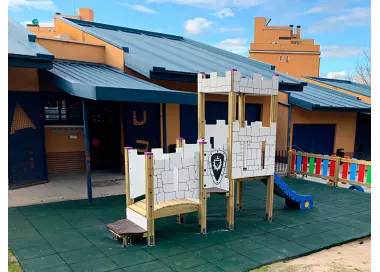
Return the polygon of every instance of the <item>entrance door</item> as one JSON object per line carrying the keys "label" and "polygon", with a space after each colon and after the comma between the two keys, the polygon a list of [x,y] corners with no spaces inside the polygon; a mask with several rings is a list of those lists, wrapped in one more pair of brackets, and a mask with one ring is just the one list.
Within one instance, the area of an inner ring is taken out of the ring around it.
{"label": "entrance door", "polygon": [[93,101],[89,101],[88,109],[89,119],[90,144],[91,160],[91,168],[95,170],[106,169],[116,169],[121,167],[120,158],[121,149],[120,110],[120,103],[115,102]]}
{"label": "entrance door", "polygon": [[370,162],[371,158],[371,115],[358,113],[357,119],[356,130],[355,142],[354,157],[358,159],[369,160]]}
{"label": "entrance door", "polygon": [[304,152],[320,154],[325,155],[330,155],[334,153],[335,126],[335,124],[293,124],[293,139],[292,143],[294,148],[299,151],[304,151]]}
{"label": "entrance door", "polygon": [[40,94],[21,92],[8,92],[8,143],[8,164],[9,188],[16,188],[36,184],[47,181],[47,176],[45,156],[44,145],[44,138],[42,122],[43,118],[43,106]]}
{"label": "entrance door", "polygon": [[125,131],[124,135],[125,141],[125,146],[129,146],[137,149],[140,154],[147,151],[151,151],[152,148],[161,148],[160,118],[160,104],[156,103],[147,103],[129,102],[125,104],[124,125]]}

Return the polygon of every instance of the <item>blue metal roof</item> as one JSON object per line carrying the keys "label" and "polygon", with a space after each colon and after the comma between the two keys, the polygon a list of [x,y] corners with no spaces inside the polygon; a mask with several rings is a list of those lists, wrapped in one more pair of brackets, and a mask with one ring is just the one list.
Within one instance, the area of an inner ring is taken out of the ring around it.
{"label": "blue metal roof", "polygon": [[52,68],[52,60],[54,59],[54,55],[35,42],[36,35],[32,33],[8,16],[8,65],[13,66],[35,68]]}
{"label": "blue metal roof", "polygon": [[72,95],[84,98],[95,100],[125,101],[138,102],[169,103],[197,105],[197,94],[166,89],[162,87],[123,73],[123,71],[107,65],[102,64],[61,60],[57,60],[53,62],[53,69],[44,71],[44,75],[57,87],[62,89]]}
{"label": "blue metal roof", "polygon": [[242,75],[249,77],[254,73],[262,74],[265,79],[271,78],[273,74],[280,74],[280,89],[287,90],[302,90],[302,86],[307,85],[307,83],[295,78],[276,72],[274,66],[195,41],[182,37],[116,26],[55,16],[59,19],[79,29],[119,48],[123,49],[125,53],[125,66],[147,77],[152,78],[195,82],[197,72],[204,72],[208,74],[212,72],[216,72],[223,74],[228,70],[235,68],[242,72]]}
{"label": "blue metal roof", "polygon": [[359,94],[364,96],[371,97],[371,87],[353,82],[348,80],[333,79],[316,77],[302,76],[305,78],[313,80],[317,82],[323,83],[331,86],[334,87],[340,88],[351,92]]}
{"label": "blue metal roof", "polygon": [[289,93],[289,103],[309,110],[330,111],[343,111],[341,112],[350,111],[367,113],[371,111],[371,105],[362,101],[357,99],[355,96],[333,90],[329,88],[310,83],[304,88],[303,92],[293,92]]}

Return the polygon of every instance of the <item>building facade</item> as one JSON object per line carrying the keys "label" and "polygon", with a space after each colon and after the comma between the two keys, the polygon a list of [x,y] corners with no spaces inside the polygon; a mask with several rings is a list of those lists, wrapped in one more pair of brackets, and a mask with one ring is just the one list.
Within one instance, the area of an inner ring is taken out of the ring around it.
{"label": "building facade", "polygon": [[254,21],[254,41],[250,44],[249,57],[276,66],[276,71],[299,78],[304,75],[314,76],[319,77],[320,59],[320,45],[314,44],[314,39],[301,39],[301,26],[296,26],[296,32],[295,34],[293,25],[287,26],[269,26],[270,19],[262,17],[257,17]]}

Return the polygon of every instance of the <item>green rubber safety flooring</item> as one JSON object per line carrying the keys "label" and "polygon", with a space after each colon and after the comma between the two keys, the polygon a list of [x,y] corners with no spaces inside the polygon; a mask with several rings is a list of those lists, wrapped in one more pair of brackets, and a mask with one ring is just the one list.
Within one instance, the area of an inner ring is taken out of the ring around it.
{"label": "green rubber safety flooring", "polygon": [[226,197],[219,195],[213,195],[208,200],[208,233],[204,235],[198,234],[197,213],[185,215],[186,224],[178,225],[175,217],[156,220],[156,246],[148,248],[145,239],[138,237],[132,240],[133,246],[126,249],[122,247],[121,241],[114,241],[105,225],[125,217],[125,195],[97,198],[93,200],[93,206],[88,205],[87,200],[69,201],[8,209],[8,231],[9,245],[25,271],[87,271],[92,272],[115,271],[247,271],[277,261],[304,255],[371,234],[371,194],[340,188],[333,188],[326,185],[305,180],[287,179],[286,181],[293,190],[300,194],[309,194],[313,196],[315,208],[306,211],[292,210],[285,207],[283,199],[276,196],[274,200],[274,218],[272,223],[265,222],[265,209],[266,187],[259,181],[244,182],[243,211],[235,212],[235,231],[225,231]]}

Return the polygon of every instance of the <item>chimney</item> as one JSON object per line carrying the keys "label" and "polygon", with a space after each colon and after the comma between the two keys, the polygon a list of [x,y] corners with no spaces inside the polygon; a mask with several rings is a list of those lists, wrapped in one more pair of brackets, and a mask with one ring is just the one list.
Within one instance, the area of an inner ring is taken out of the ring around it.
{"label": "chimney", "polygon": [[301,28],[302,27],[298,25],[297,27],[296,38],[299,39],[300,39],[300,35],[302,34],[300,34]]}
{"label": "chimney", "polygon": [[79,8],[79,15],[81,20],[92,21],[93,23],[94,19],[94,13],[92,9],[88,8]]}

